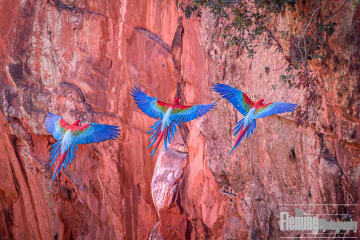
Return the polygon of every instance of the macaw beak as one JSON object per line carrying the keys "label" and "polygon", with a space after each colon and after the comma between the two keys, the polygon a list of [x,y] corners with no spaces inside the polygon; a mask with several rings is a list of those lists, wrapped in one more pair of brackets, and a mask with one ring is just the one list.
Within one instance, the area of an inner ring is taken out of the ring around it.
{"label": "macaw beak", "polygon": [[263,105],[264,105],[264,99],[262,99],[257,102],[257,103]]}

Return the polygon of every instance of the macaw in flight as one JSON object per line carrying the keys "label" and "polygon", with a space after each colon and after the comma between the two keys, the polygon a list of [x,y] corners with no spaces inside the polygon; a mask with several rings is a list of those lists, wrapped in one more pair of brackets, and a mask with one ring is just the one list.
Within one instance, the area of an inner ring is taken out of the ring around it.
{"label": "macaw in flight", "polygon": [[117,126],[108,125],[93,123],[87,124],[80,126],[80,120],[77,120],[71,125],[64,121],[63,118],[55,114],[48,112],[45,120],[45,124],[47,131],[58,141],[52,145],[52,149],[50,153],[51,154],[49,160],[53,159],[50,166],[57,160],[57,164],[52,178],[52,182],[54,180],[56,175],[61,172],[62,167],[64,170],[69,162],[70,164],[75,155],[75,149],[78,150],[77,145],[80,144],[86,144],[104,141],[117,138],[120,130]]}
{"label": "macaw in flight", "polygon": [[174,102],[170,104],[159,101],[157,98],[148,96],[137,87],[132,89],[132,94],[131,95],[140,109],[149,116],[159,120],[155,122],[151,129],[148,133],[153,133],[153,134],[149,141],[151,142],[148,148],[152,146],[156,141],[155,147],[151,155],[151,157],[154,155],[163,137],[164,137],[164,142],[165,150],[167,150],[167,144],[171,142],[171,136],[174,137],[174,134],[177,130],[176,125],[180,127],[180,122],[187,122],[202,116],[212,109],[217,104],[213,103],[204,105],[193,105],[189,106],[181,105],[179,97],[175,98]]}
{"label": "macaw in flight", "polygon": [[287,112],[294,112],[297,107],[297,104],[278,102],[273,102],[264,104],[264,98],[255,103],[251,101],[249,97],[244,93],[237,89],[227,85],[217,83],[213,85],[213,90],[217,92],[224,98],[228,100],[241,114],[246,116],[239,121],[234,129],[235,132],[234,135],[239,134],[238,138],[235,144],[229,153],[229,156],[235,148],[239,145],[246,133],[246,138],[248,138],[250,134],[253,134],[253,132],[256,127],[256,119],[263,118],[272,115],[279,114]]}

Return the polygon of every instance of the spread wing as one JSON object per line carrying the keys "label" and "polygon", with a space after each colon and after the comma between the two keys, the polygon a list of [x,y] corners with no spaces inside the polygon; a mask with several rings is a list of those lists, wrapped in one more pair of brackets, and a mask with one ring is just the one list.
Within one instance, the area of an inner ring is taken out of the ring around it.
{"label": "spread wing", "polygon": [[59,116],[50,112],[48,112],[48,113],[45,120],[45,126],[48,132],[58,141],[62,139],[65,133],[65,127],[62,127],[60,123],[61,120],[65,122],[62,117]]}
{"label": "spread wing", "polygon": [[250,105],[252,102],[246,94],[239,90],[230,86],[218,83],[217,83],[213,85],[212,89],[217,92],[224,98],[226,98],[229,102],[233,104],[233,105],[242,115],[246,116],[248,112],[250,109]]}
{"label": "spread wing", "polygon": [[297,109],[297,104],[280,102],[279,102],[273,102],[263,106],[255,111],[254,119],[263,118],[271,115],[284,113],[287,112],[293,112]]}
{"label": "spread wing", "polygon": [[166,113],[167,109],[170,105],[166,103],[164,103],[158,100],[154,97],[150,97],[140,90],[140,88],[136,87],[131,90],[131,95],[140,109],[149,116],[154,118],[156,119],[160,118],[162,119]]}
{"label": "spread wing", "polygon": [[119,135],[120,129],[116,126],[102,124],[92,123],[91,124],[87,124],[82,126],[77,127],[76,131],[72,131],[72,144],[86,144],[100,142],[112,139],[112,140],[116,139]]}
{"label": "spread wing", "polygon": [[170,117],[171,120],[176,121],[180,121],[185,122],[190,121],[199,117],[200,117],[205,114],[213,108],[214,108],[216,104],[215,103],[211,103],[211,104],[202,105],[182,106],[180,108],[176,108],[172,110]]}

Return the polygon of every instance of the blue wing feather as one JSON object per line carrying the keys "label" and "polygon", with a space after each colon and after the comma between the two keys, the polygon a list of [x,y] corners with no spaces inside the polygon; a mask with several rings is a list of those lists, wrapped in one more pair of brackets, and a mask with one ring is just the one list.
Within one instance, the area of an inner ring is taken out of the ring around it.
{"label": "blue wing feather", "polygon": [[202,116],[215,107],[216,103],[210,103],[212,104],[198,105],[194,105],[188,108],[184,109],[176,109],[171,112],[170,118],[172,121],[176,121],[181,122],[179,121],[185,122],[190,121]]}
{"label": "blue wing feather", "polygon": [[241,91],[233,87],[226,85],[218,83],[217,83],[213,85],[212,89],[217,92],[224,98],[228,100],[242,115],[246,116],[250,108],[249,104],[245,102],[244,96],[245,94]]}
{"label": "blue wing feather", "polygon": [[254,119],[263,118],[272,115],[279,114],[287,112],[293,112],[297,109],[297,104],[280,102],[279,102],[274,102],[263,108],[256,110],[254,117]]}
{"label": "blue wing feather", "polygon": [[143,92],[138,87],[134,87],[131,91],[131,95],[140,109],[149,116],[155,118],[155,119],[162,118],[164,117],[165,113],[158,105],[158,101],[155,97],[151,97],[147,95]]}
{"label": "blue wing feather", "polygon": [[58,141],[62,139],[65,133],[65,129],[64,128],[60,126],[60,120],[63,118],[59,116],[50,112],[48,112],[48,113],[45,120],[45,126],[48,132]]}
{"label": "blue wing feather", "polygon": [[72,143],[75,144],[87,144],[96,142],[100,142],[108,140],[117,138],[119,135],[120,130],[118,126],[108,125],[103,124],[91,123],[88,128],[82,131],[74,131],[72,134]]}

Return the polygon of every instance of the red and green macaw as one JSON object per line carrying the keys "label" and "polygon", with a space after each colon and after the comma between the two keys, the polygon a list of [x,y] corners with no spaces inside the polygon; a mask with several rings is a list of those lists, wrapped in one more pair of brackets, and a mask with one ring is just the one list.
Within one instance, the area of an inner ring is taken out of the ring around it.
{"label": "red and green macaw", "polygon": [[152,156],[154,155],[163,137],[164,137],[164,142],[165,150],[167,150],[167,144],[171,142],[171,136],[174,137],[174,134],[177,130],[176,125],[180,127],[180,122],[187,122],[202,116],[212,109],[217,104],[213,103],[204,105],[196,105],[186,106],[180,104],[180,98],[176,98],[172,104],[161,102],[157,98],[148,96],[137,87],[132,89],[132,94],[131,95],[140,109],[149,116],[159,120],[155,122],[151,129],[148,133],[153,133],[153,134],[149,141],[151,142],[148,148],[152,146],[156,142],[155,147],[151,155]]}
{"label": "red and green macaw", "polygon": [[66,168],[67,164],[71,162],[75,155],[75,149],[78,150],[77,145],[80,144],[86,144],[100,142],[108,140],[117,138],[120,130],[117,126],[108,125],[93,123],[87,124],[80,126],[80,120],[77,120],[71,125],[64,121],[63,118],[55,114],[48,112],[45,122],[46,130],[58,141],[52,145],[52,149],[50,153],[51,154],[49,160],[53,159],[50,166],[57,160],[57,164],[55,170],[52,181],[56,178],[55,177],[61,170]]}
{"label": "red and green macaw", "polygon": [[235,132],[234,135],[239,134],[238,138],[235,144],[229,153],[229,154],[239,145],[246,133],[246,138],[248,138],[250,134],[253,134],[253,132],[256,127],[256,119],[263,118],[272,115],[279,114],[287,112],[294,112],[297,107],[297,104],[278,102],[273,102],[264,104],[264,98],[255,103],[251,101],[249,97],[244,93],[237,89],[227,85],[217,83],[213,85],[213,90],[217,92],[224,98],[228,100],[241,114],[246,116],[239,121],[234,129]]}

